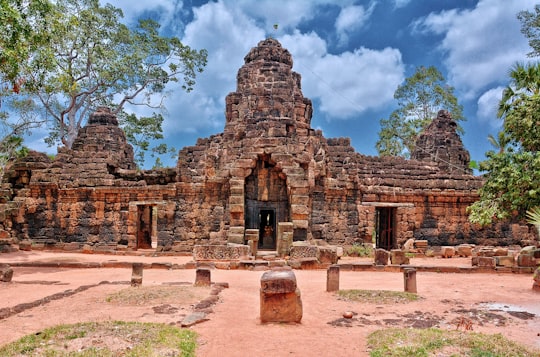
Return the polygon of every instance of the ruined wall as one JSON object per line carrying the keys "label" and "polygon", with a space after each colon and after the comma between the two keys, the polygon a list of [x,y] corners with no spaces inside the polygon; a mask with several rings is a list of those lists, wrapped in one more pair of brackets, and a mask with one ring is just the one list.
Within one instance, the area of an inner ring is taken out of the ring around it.
{"label": "ruined wall", "polygon": [[[0,244],[7,239],[31,239],[36,246],[93,251],[148,248],[183,253],[190,253],[195,245],[206,244],[245,243],[246,229],[264,230],[269,224],[276,233],[279,223],[287,222],[287,233],[294,240],[322,240],[339,246],[372,241],[380,215],[392,216],[393,245],[398,246],[411,238],[428,240],[431,245],[452,245],[466,242],[480,244],[519,244],[535,238],[536,234],[532,228],[517,222],[508,222],[483,228],[468,223],[466,208],[477,199],[482,179],[472,175],[468,167],[469,155],[456,132],[456,125],[447,112],[441,112],[421,135],[411,160],[394,157],[371,157],[357,153],[347,138],[325,138],[321,131],[311,129],[312,103],[302,95],[300,75],[292,71],[293,61],[289,52],[273,39],[266,39],[250,50],[237,74],[237,89],[226,97],[224,133],[200,139],[193,145],[181,149],[176,169],[136,171],[132,150],[113,113],[106,108],[99,108],[79,134],[71,149],[61,149],[53,162],[42,154],[34,153],[14,164],[6,175],[2,188],[7,197],[0,198],[0,207],[11,205],[0,219]],[[265,215],[267,222],[262,224],[261,212]],[[278,249],[275,235],[272,248]]]}

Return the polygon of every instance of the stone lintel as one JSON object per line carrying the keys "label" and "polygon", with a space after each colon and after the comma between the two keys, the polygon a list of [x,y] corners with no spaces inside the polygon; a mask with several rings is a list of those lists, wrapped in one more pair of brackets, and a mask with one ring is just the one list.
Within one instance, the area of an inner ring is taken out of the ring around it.
{"label": "stone lintel", "polygon": [[364,206],[383,207],[414,207],[414,203],[408,203],[402,202],[404,203],[384,202],[362,202],[361,205]]}

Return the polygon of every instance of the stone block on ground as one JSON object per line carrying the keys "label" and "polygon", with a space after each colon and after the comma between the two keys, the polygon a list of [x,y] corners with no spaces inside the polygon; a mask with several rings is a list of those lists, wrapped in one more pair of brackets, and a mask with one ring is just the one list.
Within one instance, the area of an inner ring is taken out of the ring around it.
{"label": "stone block on ground", "polygon": [[484,267],[495,268],[495,258],[491,257],[484,257],[480,256],[482,257],[478,257],[478,267]]}
{"label": "stone block on ground", "polygon": [[196,245],[193,250],[193,256],[196,261],[201,260],[234,260],[243,259],[249,256],[250,249],[248,245],[228,244],[226,245]]}
{"label": "stone block on ground", "polygon": [[426,240],[415,240],[414,243],[415,248],[423,252],[424,252],[427,250],[428,246],[428,241]]}
{"label": "stone block on ground", "polygon": [[194,285],[197,286],[202,287],[206,287],[211,285],[211,270],[207,268],[197,268],[196,271],[196,276]]}
{"label": "stone block on ground", "polygon": [[301,321],[303,312],[300,291],[297,287],[295,274],[292,270],[277,269],[265,272],[261,278],[260,299],[260,318],[262,323],[269,322],[295,322],[297,323]]}
{"label": "stone block on ground", "polygon": [[375,254],[374,259],[375,265],[388,265],[389,257],[389,252],[383,249],[378,248],[378,249],[375,250]]}
{"label": "stone block on ground", "polygon": [[404,251],[410,251],[414,249],[414,243],[416,241],[412,238],[410,238],[404,243],[403,248]]}
{"label": "stone block on ground", "polygon": [[19,250],[24,251],[31,251],[32,249],[32,242],[29,240],[22,240],[21,242],[20,240],[18,247],[19,245]]}
{"label": "stone block on ground", "polygon": [[338,262],[339,256],[338,258],[336,247],[328,246],[321,246],[319,247],[318,248],[318,253],[317,257],[319,262],[325,264],[323,263],[335,264]]}
{"label": "stone block on ground", "polygon": [[13,270],[9,265],[5,264],[0,264],[0,281],[3,282],[11,282],[12,280],[13,274]]}
{"label": "stone block on ground", "polygon": [[496,265],[499,266],[510,267],[514,266],[514,263],[515,261],[513,256],[507,256],[497,256],[495,257],[496,261]]}
{"label": "stone block on ground", "polygon": [[454,247],[448,246],[444,246],[442,247],[441,248],[441,256],[444,258],[451,258],[454,256],[456,252]]}
{"label": "stone block on ground", "polygon": [[520,267],[536,267],[537,264],[534,255],[520,253],[517,258],[517,265]]}
{"label": "stone block on ground", "polygon": [[398,249],[392,249],[390,253],[390,258],[391,264],[398,265],[400,265],[409,264],[410,262],[409,258],[406,255],[405,251]]}
{"label": "stone block on ground", "polygon": [[131,286],[136,287],[142,285],[143,277],[143,263],[138,262],[132,264]]}
{"label": "stone block on ground", "polygon": [[329,292],[334,292],[339,290],[339,285],[340,269],[339,265],[331,265],[327,270],[327,280],[326,291]]}
{"label": "stone block on ground", "polygon": [[463,257],[471,257],[472,255],[472,246],[467,244],[463,244],[458,246],[456,252],[458,256]]}
{"label": "stone block on ground", "polygon": [[313,258],[317,258],[319,250],[317,246],[302,242],[294,242],[292,247],[290,249],[290,259]]}

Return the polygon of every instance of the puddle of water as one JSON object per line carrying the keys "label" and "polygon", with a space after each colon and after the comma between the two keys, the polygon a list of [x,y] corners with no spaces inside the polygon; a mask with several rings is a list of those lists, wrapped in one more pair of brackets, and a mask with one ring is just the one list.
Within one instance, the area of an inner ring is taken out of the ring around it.
{"label": "puddle of water", "polygon": [[526,312],[535,314],[538,318],[540,315],[540,306],[523,306],[510,304],[490,302],[491,303],[480,303],[479,306],[486,309],[494,311],[504,311],[506,312],[511,311]]}

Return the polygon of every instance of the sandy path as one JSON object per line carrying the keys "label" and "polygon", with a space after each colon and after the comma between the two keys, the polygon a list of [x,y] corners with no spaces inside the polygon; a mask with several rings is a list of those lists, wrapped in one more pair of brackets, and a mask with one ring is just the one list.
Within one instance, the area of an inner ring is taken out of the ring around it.
{"label": "sandy path", "polygon": [[[339,300],[334,294],[325,292],[326,271],[295,271],[303,302],[303,318],[301,324],[261,324],[259,320],[259,290],[262,271],[222,270],[213,269],[211,273],[213,282],[227,282],[230,287],[222,291],[209,320],[192,327],[199,335],[198,356],[271,356],[312,355],[367,356],[366,336],[376,329],[395,326],[431,325],[452,330],[456,328],[455,321],[458,316],[470,319],[475,332],[500,333],[515,341],[540,348],[540,294],[532,291],[532,276],[515,274],[447,274],[418,272],[417,277],[418,294],[423,298],[417,302],[390,305],[357,303]],[[16,267],[13,282],[0,284],[0,309],[35,300],[81,286],[98,284],[105,281],[118,283],[97,285],[84,291],[22,312],[0,320],[0,344],[12,341],[22,336],[59,323],[116,319],[153,322],[176,323],[191,311],[191,305],[178,306],[178,311],[168,314],[156,314],[152,306],[122,307],[105,302],[105,297],[112,292],[126,288],[131,276],[131,270],[118,268],[96,269],[71,269]],[[190,257],[130,257],[32,252],[32,256],[6,254],[0,255],[0,262],[19,261],[108,261],[112,260],[183,263]],[[403,273],[342,271],[340,277],[340,289],[403,290]],[[178,270],[144,269],[143,286],[194,282],[195,270]],[[434,265],[466,264],[465,260],[429,260]],[[345,321],[341,319],[343,311],[352,311],[357,314],[353,319]],[[522,313],[515,316],[502,309]]]}

